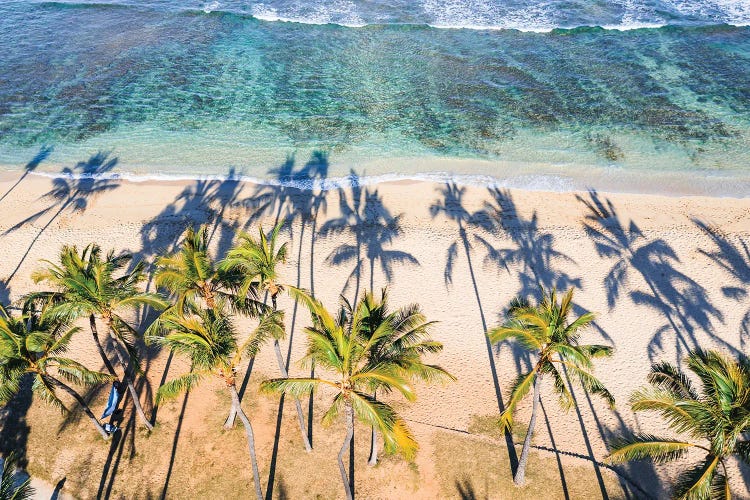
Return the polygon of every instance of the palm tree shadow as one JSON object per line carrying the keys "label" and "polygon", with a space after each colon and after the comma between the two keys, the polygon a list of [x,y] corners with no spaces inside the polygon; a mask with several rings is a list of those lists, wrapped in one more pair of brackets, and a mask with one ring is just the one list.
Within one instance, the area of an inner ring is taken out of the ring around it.
{"label": "palm tree shadow", "polygon": [[[539,298],[543,290],[559,289],[564,290],[574,287],[582,289],[581,280],[557,269],[558,262],[576,264],[571,257],[555,249],[554,234],[540,230],[536,210],[528,220],[519,215],[517,207],[510,191],[497,188],[488,188],[491,201],[485,201],[483,209],[484,216],[495,235],[503,234],[511,239],[511,247],[500,248],[481,235],[474,236],[486,252],[483,264],[500,272],[504,270],[510,274],[512,268],[518,271],[519,289],[513,296],[527,298]],[[530,368],[532,361],[528,351],[511,344],[518,374]],[[584,309],[575,304],[574,309],[579,314]],[[609,339],[603,331],[599,329],[605,338]]]}
{"label": "palm tree shadow", "polygon": [[27,414],[32,402],[32,376],[23,376],[18,393],[6,404],[0,408],[0,455],[5,456],[14,451],[18,459],[18,468],[26,469],[28,463],[26,454],[28,438],[31,428],[27,421]]}
{"label": "palm tree shadow", "polygon": [[471,480],[467,478],[463,478],[465,479],[455,481],[455,486],[458,497],[462,500],[480,500],[480,498],[477,494],[475,490],[474,486]]}
{"label": "palm tree shadow", "polygon": [[[302,262],[304,238],[309,226],[310,232],[310,244],[309,291],[314,297],[315,289],[315,277],[314,258],[318,218],[327,211],[325,182],[328,176],[329,162],[327,153],[315,150],[308,161],[300,169],[295,168],[295,157],[290,155],[285,162],[268,171],[274,182],[259,186],[248,203],[259,207],[257,212],[259,217],[264,213],[275,215],[275,225],[282,222],[292,241],[295,242],[294,224],[299,219],[300,229],[296,238],[298,250],[295,287],[303,288],[302,278],[303,274]],[[280,396],[269,477],[266,488],[266,498],[272,498],[279,450],[278,444],[280,437],[284,406],[284,397]],[[298,311],[298,303],[294,302],[289,330],[286,358],[286,367],[288,371],[291,357]],[[308,400],[307,430],[309,443],[313,445],[313,419],[314,402],[312,394]],[[249,369],[242,384],[246,386],[250,374]],[[311,376],[314,376],[315,367],[311,366]]]}
{"label": "palm tree shadow", "polygon": [[375,267],[379,261],[381,272],[388,283],[393,279],[393,264],[406,264],[419,265],[418,260],[408,252],[388,249],[395,239],[403,235],[401,221],[403,214],[393,215],[386,206],[377,189],[362,188],[360,177],[352,170],[349,176],[351,200],[347,197],[346,189],[342,188],[338,189],[340,217],[328,221],[321,227],[320,234],[324,237],[349,233],[354,237],[354,244],[343,243],[333,250],[325,261],[337,267],[351,262],[354,266],[342,290],[342,294],[346,293],[354,280],[354,301],[359,295],[363,266],[369,264],[370,291],[374,291]]}
{"label": "palm tree shadow", "polygon": [[[739,236],[736,243],[732,241],[728,235],[722,233],[720,229],[705,222],[694,218],[692,222],[709,237],[716,247],[714,250],[699,249],[700,253],[708,257],[721,268],[729,274],[733,281],[722,287],[721,291],[724,296],[741,304],[747,304],[747,299],[750,294],[750,243]],[[740,324],[740,350],[746,353],[750,344],[750,307],[743,315]]]}
{"label": "palm tree shadow", "polygon": [[101,151],[91,156],[87,161],[80,162],[72,167],[67,167],[62,170],[61,175],[53,180],[53,188],[43,196],[52,200],[51,204],[6,230],[3,236],[11,233],[26,225],[36,221],[46,214],[52,213],[52,215],[34,237],[15,268],[7,278],[6,283],[10,282],[18,271],[37,241],[55,220],[67,210],[72,210],[74,214],[83,212],[88,208],[90,201],[95,195],[107,192],[119,188],[119,182],[112,172],[118,162],[117,157],[110,157],[110,153]]}
{"label": "palm tree shadow", "polygon": [[53,146],[43,145],[33,159],[24,166],[24,172],[20,177],[0,198],[1,203],[31,172],[35,171],[38,166],[53,152]]}
{"label": "palm tree shadow", "polygon": [[[581,279],[558,269],[558,263],[576,263],[572,258],[556,249],[554,235],[540,229],[536,210],[528,219],[521,216],[510,191],[490,187],[491,202],[485,202],[484,210],[496,229],[496,233],[505,234],[510,240],[512,245],[508,248],[498,248],[482,236],[474,236],[486,250],[485,265],[495,267],[500,271],[504,269],[509,273],[517,268],[520,287],[514,296],[528,298],[533,297],[538,298],[544,290],[578,288],[582,288]],[[602,496],[608,498],[603,478],[599,469],[577,401],[575,401],[575,408],[590,460],[593,464]],[[528,351],[511,344],[514,358],[518,374],[530,369],[533,362]],[[547,417],[546,411],[542,405],[547,429],[557,459],[564,495],[568,497],[567,484],[551,426]],[[594,325],[602,336],[610,343],[612,339],[598,325]],[[586,310],[579,305],[574,304],[574,311],[580,315]]]}
{"label": "palm tree shadow", "polygon": [[[481,230],[492,233],[495,228],[486,211],[482,210],[471,213],[464,205],[464,196],[467,189],[454,183],[446,183],[444,187],[439,190],[441,196],[430,207],[430,212],[433,218],[441,214],[454,222],[458,230],[458,239],[450,245],[447,252],[444,280],[447,287],[453,282],[453,269],[459,253],[458,246],[462,245],[467,263],[482,326],[482,333],[487,351],[489,364],[499,411],[501,413],[505,410],[501,389],[499,383],[492,346],[486,334],[488,327],[478,288],[472,257],[472,246],[469,239],[469,230]],[[505,431],[505,439],[513,474],[518,467],[518,460],[511,432]]]}
{"label": "palm tree shadow", "polygon": [[539,402],[542,412],[547,430],[550,437],[551,446],[554,451],[564,496],[566,500],[570,498],[567,486],[564,469],[562,464],[560,451],[559,451],[555,441],[549,418],[542,400]]}
{"label": "palm tree shadow", "polygon": [[653,361],[659,358],[668,343],[675,346],[676,359],[677,363],[691,350],[699,347],[697,331],[702,330],[723,347],[733,352],[738,351],[714,332],[714,321],[723,322],[723,314],[709,301],[706,289],[677,268],[681,262],[675,250],[663,239],[648,240],[634,221],[625,222],[621,220],[612,202],[600,196],[596,191],[590,190],[588,198],[577,196],[578,200],[590,210],[585,219],[584,228],[600,256],[614,260],[614,264],[604,280],[609,308],[613,308],[621,296],[629,271],[635,270],[646,283],[646,290],[631,290],[628,295],[636,305],[644,305],[660,313],[668,321],[654,333],[648,347],[649,357]]}
{"label": "palm tree shadow", "polygon": [[[170,254],[177,250],[182,235],[187,227],[197,225],[208,225],[209,243],[215,242],[216,251],[219,256],[228,250],[239,226],[237,221],[224,216],[228,210],[242,209],[249,220],[255,217],[259,209],[248,200],[240,198],[243,187],[240,175],[234,168],[229,168],[225,177],[217,179],[199,179],[185,186],[172,202],[166,205],[162,211],[145,224],[141,231],[141,248],[135,255],[134,262],[141,260],[152,262],[147,289],[153,288],[153,261],[157,256]],[[161,494],[162,499],[166,496],[174,464],[189,393],[185,393],[172,444],[169,464]],[[159,388],[166,382],[172,359],[171,352],[165,364],[159,384]],[[148,324],[154,311],[148,309],[140,310],[139,324]],[[147,350],[149,362],[159,352],[155,349]],[[156,420],[158,408],[155,404],[152,410],[152,424]],[[150,401],[152,394],[151,387],[146,385]],[[110,484],[114,479],[116,467],[112,473]]]}

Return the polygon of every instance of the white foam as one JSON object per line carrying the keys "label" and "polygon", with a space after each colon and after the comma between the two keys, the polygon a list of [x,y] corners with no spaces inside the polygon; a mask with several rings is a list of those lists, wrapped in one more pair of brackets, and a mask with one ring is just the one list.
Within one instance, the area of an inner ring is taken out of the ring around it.
{"label": "white foam", "polygon": [[30,175],[49,178],[120,180],[134,183],[153,182],[218,181],[245,182],[260,185],[286,187],[304,190],[326,191],[400,181],[428,182],[441,184],[454,183],[460,186],[469,186],[485,188],[506,188],[540,192],[568,192],[581,191],[591,188],[609,192],[652,194],[666,196],[705,196],[739,198],[750,198],[750,178],[741,179],[717,175],[706,176],[696,183],[695,178],[683,175],[656,174],[643,174],[622,172],[616,177],[610,172],[592,172],[574,177],[562,175],[542,174],[527,174],[502,177],[479,174],[458,174],[447,172],[436,172],[405,174],[391,173],[387,174],[354,176],[349,175],[322,179],[267,179],[239,174],[231,176],[221,175],[185,175],[110,173],[100,175],[48,173],[36,171]]}
{"label": "white foam", "polygon": [[215,0],[211,2],[204,5],[203,10],[204,13],[208,14],[216,10],[220,7],[220,3]]}
{"label": "white foam", "polygon": [[280,186],[306,190],[320,190],[324,191],[351,187],[355,185],[362,186],[391,182],[408,181],[424,181],[438,183],[454,183],[465,186],[511,188],[538,191],[568,192],[579,188],[572,178],[553,175],[523,175],[501,178],[480,174],[456,174],[448,172],[435,172],[412,174],[400,174],[396,173],[375,175],[345,176],[325,178],[301,179],[292,177],[288,179],[267,179],[239,174],[231,176],[221,175],[183,175],[116,173],[94,174],[36,172],[30,172],[30,175],[54,179],[60,178],[73,179],[121,180],[133,183],[189,181],[230,181],[245,182],[262,185]]}
{"label": "white foam", "polygon": [[306,4],[302,6],[296,6],[280,11],[274,7],[261,3],[252,5],[252,15],[257,19],[270,22],[285,22],[318,25],[334,24],[347,27],[358,28],[368,26],[355,12],[356,8],[352,2],[346,1],[334,1],[322,5]]}

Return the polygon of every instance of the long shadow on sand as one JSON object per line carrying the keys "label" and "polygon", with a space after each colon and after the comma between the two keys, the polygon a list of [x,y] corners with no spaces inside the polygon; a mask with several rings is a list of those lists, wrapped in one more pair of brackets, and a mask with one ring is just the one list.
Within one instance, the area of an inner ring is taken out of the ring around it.
{"label": "long shadow on sand", "polygon": [[655,310],[665,318],[667,323],[656,331],[648,346],[648,354],[652,361],[659,359],[665,348],[673,343],[675,347],[675,359],[678,364],[690,350],[699,347],[696,330],[702,330],[714,341],[733,352],[738,351],[714,333],[714,321],[723,322],[723,315],[709,300],[705,288],[677,268],[682,264],[676,252],[663,238],[648,240],[634,221],[624,222],[619,216],[613,203],[591,190],[588,197],[576,196],[589,210],[584,225],[586,232],[594,243],[598,254],[615,262],[604,280],[609,308],[613,308],[623,292],[625,283],[631,270],[637,272],[646,284],[646,290],[633,290],[628,293],[635,305],[644,305]]}
{"label": "long shadow on sand", "polygon": [[14,225],[4,232],[2,236],[7,235],[51,213],[51,216],[34,237],[15,268],[6,279],[6,284],[11,281],[40,237],[59,216],[68,210],[78,213],[85,211],[88,207],[91,199],[96,195],[116,189],[119,185],[119,181],[108,177],[119,161],[106,152],[98,152],[86,161],[80,162],[72,167],[67,167],[62,170],[61,175],[53,180],[53,188],[43,196],[52,200],[50,205]]}
{"label": "long shadow on sand", "polygon": [[[467,188],[460,187],[454,183],[448,183],[439,190],[440,196],[430,207],[430,212],[433,218],[442,215],[455,223],[458,231],[458,239],[450,245],[447,252],[444,280],[447,287],[452,283],[454,266],[459,254],[459,244],[462,248],[466,259],[481,323],[482,329],[481,334],[484,339],[499,412],[503,412],[505,408],[498,379],[493,350],[490,342],[486,335],[488,326],[477,283],[474,266],[472,259],[472,247],[469,236],[469,231],[475,231],[479,230],[491,233],[494,227],[486,212],[482,210],[471,212],[464,206],[464,196]],[[511,432],[505,432],[505,439],[512,471],[515,472],[518,462]]]}
{"label": "long shadow on sand", "polygon": [[402,214],[393,215],[387,207],[377,189],[373,189],[361,186],[360,177],[352,170],[349,176],[349,189],[338,188],[340,216],[325,222],[319,231],[322,237],[337,236],[348,234],[354,237],[354,243],[343,243],[334,249],[327,258],[327,262],[335,266],[354,265],[342,291],[344,295],[354,283],[353,302],[358,299],[364,267],[367,266],[369,271],[369,290],[373,293],[375,286],[375,268],[378,263],[387,284],[393,279],[393,264],[404,264],[419,265],[418,260],[411,253],[387,248],[399,237],[403,235],[401,224]]}
{"label": "long shadow on sand", "polygon": [[[304,288],[302,262],[305,235],[309,228],[310,235],[309,258],[309,291],[314,297],[315,289],[315,271],[314,262],[316,239],[318,235],[318,218],[327,211],[325,185],[328,174],[329,164],[328,155],[322,151],[314,151],[309,160],[299,168],[295,167],[295,158],[291,155],[278,167],[272,169],[268,172],[275,182],[260,186],[244,204],[257,207],[258,215],[273,215],[275,224],[283,222],[292,244],[297,246],[297,259],[295,287]],[[272,498],[276,479],[276,467],[278,459],[281,429],[285,400],[285,395],[281,395],[279,400],[273,446],[266,492],[266,499]],[[285,366],[288,372],[290,364],[295,331],[298,315],[298,304],[294,302],[289,329]],[[307,419],[308,441],[313,445],[313,395],[307,401]],[[245,387],[249,378],[249,371],[242,382]],[[299,231],[296,235],[294,230],[297,220],[299,224]],[[311,366],[310,376],[314,376],[315,367]]]}
{"label": "long shadow on sand", "polygon": [[[735,300],[740,305],[748,305],[747,299],[750,294],[750,245],[747,240],[737,236],[735,242],[719,228],[697,219],[693,219],[694,224],[707,235],[715,246],[712,250],[699,249],[699,252],[708,257],[717,265],[729,274],[733,281],[720,288],[725,297]],[[743,315],[740,324],[740,351],[747,352],[750,345],[750,307]]]}
{"label": "long shadow on sand", "polygon": [[[537,212],[535,210],[528,219],[519,214],[510,191],[494,188],[489,188],[490,201],[485,201],[483,210],[493,225],[493,234],[504,235],[510,239],[510,246],[497,247],[484,237],[475,234],[476,240],[480,242],[487,253],[483,264],[505,270],[510,274],[517,272],[519,283],[519,289],[514,296],[539,298],[542,290],[560,289],[565,290],[572,287],[581,288],[581,280],[562,271],[558,267],[560,263],[576,264],[573,259],[555,248],[554,234],[540,230]],[[589,457],[594,469],[603,498],[608,498],[605,483],[593,451],[585,424],[578,403],[574,396],[576,413]],[[513,354],[518,373],[529,371],[533,362],[528,351],[515,348]],[[548,432],[556,454],[564,495],[568,496],[565,474],[559,456],[552,429],[546,411],[543,407],[543,414]],[[581,314],[586,311],[580,305],[574,304],[575,313]],[[600,327],[600,332],[607,341],[612,341]],[[574,390],[568,379],[569,390]]]}
{"label": "long shadow on sand", "polygon": [[51,146],[44,145],[31,161],[24,166],[24,173],[19,178],[0,198],[0,203],[12,192],[16,189],[21,182],[41,164],[50,155],[53,150]]}

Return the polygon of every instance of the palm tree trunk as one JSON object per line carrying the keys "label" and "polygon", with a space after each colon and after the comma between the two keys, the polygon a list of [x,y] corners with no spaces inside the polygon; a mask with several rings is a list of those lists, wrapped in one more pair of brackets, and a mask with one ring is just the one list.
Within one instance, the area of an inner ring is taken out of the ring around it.
{"label": "palm tree trunk", "polygon": [[96,319],[93,313],[89,317],[90,327],[95,344],[100,355],[109,373],[114,376],[117,376],[113,366],[108,358],[100,341],[96,324]]}
{"label": "palm tree trunk", "polygon": [[523,486],[525,482],[525,469],[527,464],[531,443],[532,436],[535,426],[540,399],[541,379],[541,375],[537,373],[534,385],[532,413],[527,432],[524,442],[521,455],[519,459],[518,466],[514,479],[515,486]]}
{"label": "palm tree trunk", "polygon": [[253,474],[254,483],[257,497],[258,500],[262,500],[264,499],[261,487],[255,447],[254,436],[252,426],[249,420],[241,407],[238,393],[234,385],[230,385],[229,387],[232,399],[232,405],[236,413],[244,425],[247,439]]}
{"label": "palm tree trunk", "polygon": [[347,427],[347,433],[344,441],[338,455],[338,463],[346,494],[347,500],[353,500],[353,485],[349,484],[349,479],[344,465],[343,458],[348,449],[353,438],[354,430],[354,415],[352,406],[350,401],[345,401],[345,416]]}
{"label": "palm tree trunk", "polygon": [[374,294],[374,258],[370,258],[370,292]]}
{"label": "palm tree trunk", "polygon": [[98,431],[105,440],[110,440],[110,435],[106,432],[85,401],[76,391],[61,381],[51,377],[49,377],[53,382],[57,386],[74,398],[82,408],[87,416],[88,416]]}
{"label": "palm tree trunk", "polygon": [[119,343],[114,331],[111,321],[108,325],[111,338],[115,344],[114,352],[121,367],[124,373],[123,378],[127,386],[130,393],[137,413],[142,422],[149,431],[153,430],[153,425],[146,416],[140,402],[138,394],[129,375],[127,362],[118,348]]}
{"label": "palm tree trunk", "polygon": [[237,413],[235,408],[232,404],[228,417],[225,421],[223,428],[227,430],[231,429],[234,425]]}
{"label": "palm tree trunk", "polygon": [[[376,428],[373,425],[371,428],[371,451],[369,460],[367,465],[373,466],[377,465],[378,461],[378,436]],[[376,399],[376,390],[373,393],[373,399]]]}
{"label": "palm tree trunk", "polygon": [[[303,411],[299,399],[295,398],[294,400],[297,414],[299,427],[302,435],[304,445],[307,452],[311,452],[312,448],[308,438],[304,421]],[[274,340],[274,349],[276,353],[277,361],[283,378],[288,378],[288,374],[278,340]]]}

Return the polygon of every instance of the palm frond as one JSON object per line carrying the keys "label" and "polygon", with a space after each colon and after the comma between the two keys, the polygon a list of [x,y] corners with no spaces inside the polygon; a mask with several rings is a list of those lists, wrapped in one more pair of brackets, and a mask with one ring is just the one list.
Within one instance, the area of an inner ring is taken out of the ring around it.
{"label": "palm frond", "polygon": [[157,404],[161,401],[175,398],[181,394],[189,391],[206,376],[210,373],[206,371],[193,371],[184,375],[165,383],[157,390],[156,399]]}
{"label": "palm frond", "polygon": [[635,460],[650,459],[658,463],[663,463],[675,460],[684,457],[689,449],[693,448],[696,446],[688,442],[677,440],[658,437],[650,434],[637,434],[629,437],[616,439],[611,442],[612,451],[605,461],[615,464]]}
{"label": "palm frond", "polygon": [[318,378],[287,378],[283,379],[272,379],[263,381],[260,386],[261,392],[268,393],[282,393],[289,394],[296,398],[309,394],[314,391],[319,385],[323,384],[338,388],[337,384]]}
{"label": "palm frond", "polygon": [[675,498],[687,500],[709,500],[714,489],[715,481],[715,477],[719,463],[719,457],[709,455],[703,462],[682,472],[679,476],[674,488],[674,494]]}
{"label": "palm frond", "polygon": [[511,392],[511,396],[500,418],[500,423],[503,430],[511,430],[513,423],[513,414],[518,404],[529,392],[533,386],[537,376],[540,376],[535,369],[525,373],[519,374],[514,384]]}
{"label": "palm frond", "polygon": [[379,430],[383,438],[386,451],[392,453],[399,450],[406,459],[413,458],[418,448],[416,441],[403,420],[391,406],[368,395],[357,391],[352,391],[350,399],[355,415],[366,424]]}

